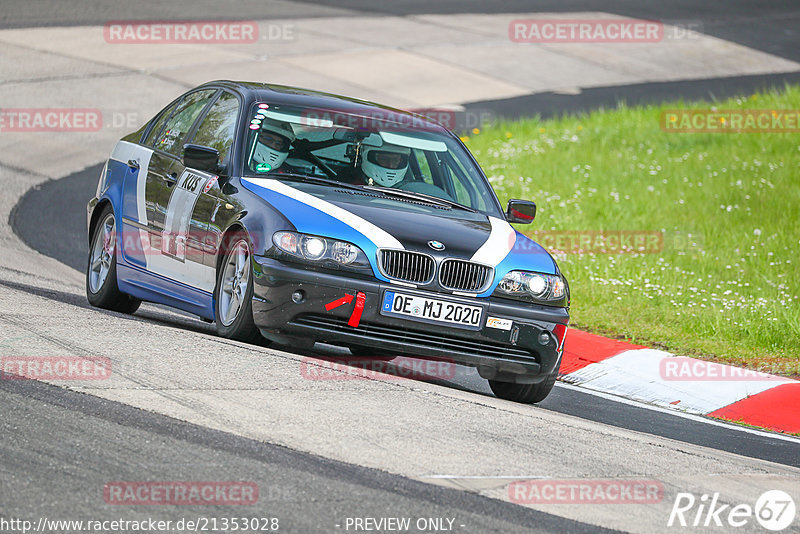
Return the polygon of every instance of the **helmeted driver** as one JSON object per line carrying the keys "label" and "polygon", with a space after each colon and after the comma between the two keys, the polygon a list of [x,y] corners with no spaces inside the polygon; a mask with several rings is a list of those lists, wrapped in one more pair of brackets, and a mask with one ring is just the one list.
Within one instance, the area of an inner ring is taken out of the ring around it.
{"label": "helmeted driver", "polygon": [[379,147],[363,145],[361,152],[361,170],[365,177],[367,183],[387,187],[393,187],[403,181],[407,172],[410,153],[410,148],[385,144]]}
{"label": "helmeted driver", "polygon": [[257,164],[265,164],[269,166],[269,170],[274,170],[280,167],[285,161],[288,155],[291,143],[295,141],[296,137],[290,125],[285,122],[281,122],[269,119],[265,119],[262,124],[258,136],[252,159]]}

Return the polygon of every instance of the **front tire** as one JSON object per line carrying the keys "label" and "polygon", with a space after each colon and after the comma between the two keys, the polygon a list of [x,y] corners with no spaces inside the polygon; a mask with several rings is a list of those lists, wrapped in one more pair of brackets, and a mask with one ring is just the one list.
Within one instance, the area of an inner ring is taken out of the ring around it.
{"label": "front tire", "polygon": [[215,294],[215,305],[216,327],[217,332],[220,336],[245,342],[252,343],[264,341],[254,322],[252,306],[253,286],[252,257],[250,244],[246,234],[242,232],[238,232],[226,238],[223,244],[224,258],[219,268]]}
{"label": "front tire", "polygon": [[116,268],[117,264],[116,255],[118,242],[117,237],[115,216],[112,207],[108,204],[103,210],[94,229],[90,245],[86,273],[86,291],[87,299],[92,306],[128,314],[134,313],[140,306],[141,300],[132,297],[121,292],[118,287]]}
{"label": "front tire", "polygon": [[553,388],[558,374],[557,368],[556,370],[539,383],[531,384],[521,384],[492,380],[488,380],[491,389],[495,395],[499,398],[516,402],[528,404],[541,402],[549,395]]}

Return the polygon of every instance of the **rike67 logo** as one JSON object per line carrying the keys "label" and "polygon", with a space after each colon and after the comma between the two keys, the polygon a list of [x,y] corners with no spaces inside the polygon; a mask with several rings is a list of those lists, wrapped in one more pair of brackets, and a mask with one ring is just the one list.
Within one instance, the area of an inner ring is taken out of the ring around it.
{"label": "rike67 logo", "polygon": [[667,526],[694,527],[707,528],[720,527],[727,529],[753,525],[753,518],[763,528],[770,531],[781,531],[792,525],[796,514],[796,505],[791,496],[782,490],[771,490],[763,493],[757,500],[754,507],[749,504],[734,505],[721,503],[717,492],[711,496],[704,494],[698,498],[692,493],[678,493],[668,520]]}

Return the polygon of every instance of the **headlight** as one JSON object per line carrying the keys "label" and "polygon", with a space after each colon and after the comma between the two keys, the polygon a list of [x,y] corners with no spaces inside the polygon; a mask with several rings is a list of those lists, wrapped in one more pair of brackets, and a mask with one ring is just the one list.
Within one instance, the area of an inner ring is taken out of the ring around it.
{"label": "headlight", "polygon": [[337,241],[333,244],[332,251],[332,256],[334,260],[343,265],[348,265],[353,263],[357,260],[359,253],[363,254],[360,249],[356,246],[346,242]]}
{"label": "headlight", "polygon": [[318,260],[322,258],[326,250],[326,244],[325,240],[317,237],[305,236],[302,239],[302,250],[303,254],[307,259],[314,260]]}
{"label": "headlight", "polygon": [[347,242],[321,237],[280,230],[273,235],[273,242],[278,250],[299,259],[304,260],[327,267],[337,268],[341,267],[353,269],[371,269],[369,262],[364,252],[357,246]]}
{"label": "headlight", "polygon": [[541,303],[558,304],[566,299],[567,290],[565,281],[561,276],[524,271],[511,271],[502,278],[495,291],[495,295],[533,301]]}

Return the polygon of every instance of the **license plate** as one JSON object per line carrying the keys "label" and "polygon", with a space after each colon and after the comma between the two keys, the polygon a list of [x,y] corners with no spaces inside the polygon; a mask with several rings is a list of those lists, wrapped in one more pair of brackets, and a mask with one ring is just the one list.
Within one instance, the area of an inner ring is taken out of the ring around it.
{"label": "license plate", "polygon": [[482,306],[474,306],[448,301],[401,293],[388,290],[384,293],[381,314],[406,318],[421,321],[475,329],[480,328],[483,310]]}

